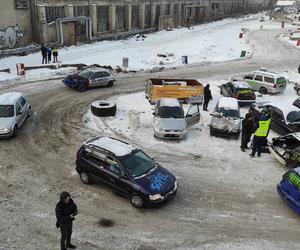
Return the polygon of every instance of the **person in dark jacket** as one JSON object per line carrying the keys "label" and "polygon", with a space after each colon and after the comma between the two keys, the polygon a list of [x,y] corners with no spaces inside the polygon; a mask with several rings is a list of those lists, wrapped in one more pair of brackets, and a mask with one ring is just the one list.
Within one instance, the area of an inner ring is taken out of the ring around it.
{"label": "person in dark jacket", "polygon": [[67,192],[62,192],[60,195],[60,200],[57,204],[55,209],[56,215],[57,220],[56,225],[61,231],[61,250],[65,250],[68,248],[75,249],[76,247],[77,246],[71,244],[71,236],[72,232],[73,220],[75,220],[75,216],[78,214],[77,206],[72,199],[69,193]]}
{"label": "person in dark jacket", "polygon": [[248,143],[250,142],[251,136],[254,131],[255,126],[255,122],[253,116],[249,113],[248,112],[242,122],[242,128],[241,149],[244,153],[246,148],[247,150],[248,148]]}
{"label": "person in dark jacket", "polygon": [[208,83],[204,89],[204,97],[203,110],[208,111],[207,107],[208,108],[209,101],[213,99],[212,96],[210,88],[210,86]]}
{"label": "person in dark jacket", "polygon": [[47,48],[47,51],[48,63],[51,63],[52,51],[52,49],[51,48]]}
{"label": "person in dark jacket", "polygon": [[45,64],[43,63],[47,64],[47,56],[48,50],[44,45],[43,43],[41,47],[42,59],[42,64]]}

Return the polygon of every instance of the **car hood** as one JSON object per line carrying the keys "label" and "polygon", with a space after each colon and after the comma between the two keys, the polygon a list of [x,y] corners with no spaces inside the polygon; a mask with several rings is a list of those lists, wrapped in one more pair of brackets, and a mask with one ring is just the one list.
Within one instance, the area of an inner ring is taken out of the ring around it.
{"label": "car hood", "polygon": [[161,166],[157,164],[157,167],[151,172],[141,177],[134,179],[135,183],[141,187],[142,187],[144,191],[150,195],[159,194],[164,194],[170,191],[174,188],[175,181],[176,179],[174,175]]}
{"label": "car hood", "polygon": [[211,126],[218,128],[218,129],[222,129],[230,131],[234,129],[239,129],[241,125],[241,121],[240,119],[236,119],[223,117],[220,118],[212,117],[211,124]]}
{"label": "car hood", "polygon": [[12,126],[13,121],[13,117],[0,117],[0,129],[5,128],[11,128]]}
{"label": "car hood", "polygon": [[176,118],[178,119],[172,118],[160,118],[156,117],[154,123],[154,127],[157,128],[168,130],[182,130],[186,129],[186,120],[183,118]]}

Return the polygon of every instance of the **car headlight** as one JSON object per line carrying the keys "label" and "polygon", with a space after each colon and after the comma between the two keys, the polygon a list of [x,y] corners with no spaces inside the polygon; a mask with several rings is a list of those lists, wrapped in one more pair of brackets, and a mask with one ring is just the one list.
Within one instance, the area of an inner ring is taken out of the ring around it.
{"label": "car headlight", "polygon": [[164,197],[160,194],[157,194],[153,195],[149,195],[149,199],[152,200],[159,200],[163,198]]}
{"label": "car headlight", "polygon": [[11,131],[10,129],[6,128],[0,128],[0,132],[3,133],[7,133]]}

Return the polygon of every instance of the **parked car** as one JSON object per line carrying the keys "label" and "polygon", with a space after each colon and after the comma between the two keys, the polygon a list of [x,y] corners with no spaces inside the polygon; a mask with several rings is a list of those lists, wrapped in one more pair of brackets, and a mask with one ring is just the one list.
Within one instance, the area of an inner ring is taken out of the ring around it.
{"label": "parked car", "polygon": [[300,203],[299,199],[300,195],[300,167],[298,167],[290,170],[286,173],[283,176],[281,181],[277,186],[277,190],[280,196],[285,203],[295,212],[300,215]]}
{"label": "parked car", "polygon": [[200,113],[198,105],[191,105],[186,115],[185,116],[183,108],[178,99],[172,98],[164,98],[159,100],[156,104],[154,114],[153,112],[154,118],[154,136],[156,137],[168,139],[180,139],[185,138],[188,131],[188,127],[194,125],[200,121]]}
{"label": "parked car", "polygon": [[212,117],[210,125],[210,135],[217,136],[232,136],[236,138],[238,138],[240,133],[241,125],[241,118],[239,106],[237,99],[228,97],[221,97],[218,102],[212,114],[211,113]]}
{"label": "parked car", "polygon": [[256,96],[253,90],[246,82],[238,81],[233,81],[227,83],[220,86],[220,90],[221,94],[225,97],[232,97],[237,99],[239,104],[242,105],[250,105],[256,102]]}
{"label": "parked car", "polygon": [[17,131],[21,126],[26,119],[31,116],[31,107],[29,103],[27,98],[21,93],[17,92],[7,92],[9,93],[4,93],[0,95],[0,138],[6,138],[17,135]]}
{"label": "parked car", "polygon": [[281,92],[283,92],[286,88],[288,81],[284,76],[278,73],[268,71],[264,69],[262,70],[256,71],[243,77],[243,78],[255,91],[259,91],[262,94],[269,94],[267,93],[273,94]]}
{"label": "parked car", "polygon": [[295,84],[294,88],[297,93],[298,96],[300,96],[300,84],[299,83],[295,83]]}
{"label": "parked car", "polygon": [[299,132],[297,133],[293,133],[283,136],[278,137],[273,139],[273,141],[269,148],[273,156],[281,163],[289,167],[295,167],[300,166],[300,134]]}
{"label": "parked car", "polygon": [[66,86],[78,89],[81,92],[83,92],[90,88],[105,86],[108,87],[112,87],[115,81],[116,81],[111,73],[104,69],[100,68],[89,68],[82,71],[77,74],[67,76],[63,81],[63,82]]}
{"label": "parked car", "polygon": [[271,126],[271,129],[281,135],[285,135],[290,133],[299,132],[300,132],[300,109],[294,105],[283,102],[278,101],[273,103],[269,103],[263,106],[262,107],[270,110],[272,114]]}
{"label": "parked car", "polygon": [[173,174],[158,164],[154,159],[150,157],[141,150],[125,142],[109,137],[94,137],[84,142],[77,153],[76,170],[80,176],[81,181],[85,184],[89,184],[92,182],[97,182],[105,183],[116,191],[129,198],[134,207],[140,208],[150,204],[155,204],[164,202],[173,198],[177,191],[177,181]]}

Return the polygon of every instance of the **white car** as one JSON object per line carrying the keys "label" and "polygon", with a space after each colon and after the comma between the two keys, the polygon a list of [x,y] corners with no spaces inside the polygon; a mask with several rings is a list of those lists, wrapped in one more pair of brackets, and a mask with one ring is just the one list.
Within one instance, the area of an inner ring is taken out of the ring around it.
{"label": "white car", "polygon": [[12,136],[16,136],[17,131],[26,119],[31,116],[31,107],[26,97],[22,93],[16,92],[11,92],[7,93],[0,94],[0,138],[7,138]]}
{"label": "white car", "polygon": [[188,131],[188,127],[194,125],[200,121],[200,113],[198,105],[194,105],[190,106],[188,111],[185,116],[183,108],[178,99],[172,98],[161,98],[156,104],[154,114],[153,112],[154,118],[154,136],[156,137],[170,139],[180,139],[185,138]]}
{"label": "white car", "polygon": [[221,97],[218,102],[218,103],[215,108],[213,113],[211,114],[212,116],[210,127],[210,134],[214,136],[229,137],[234,136],[232,137],[238,138],[240,133],[241,127],[241,118],[239,106],[238,101],[237,99],[229,97]]}

